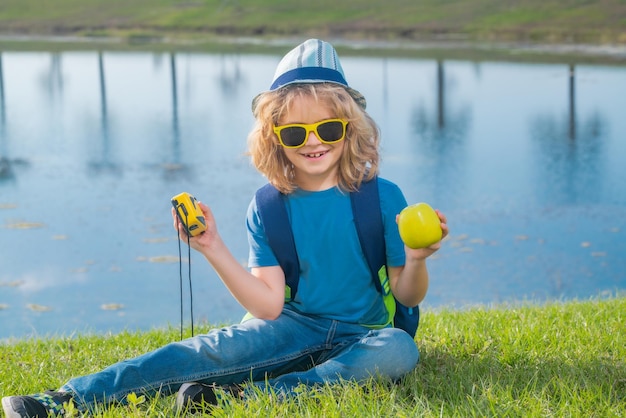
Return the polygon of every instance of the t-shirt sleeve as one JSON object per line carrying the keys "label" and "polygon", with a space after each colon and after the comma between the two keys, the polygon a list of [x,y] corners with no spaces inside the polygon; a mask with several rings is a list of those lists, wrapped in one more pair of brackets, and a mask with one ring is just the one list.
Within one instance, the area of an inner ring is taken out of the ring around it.
{"label": "t-shirt sleeve", "polygon": [[381,208],[385,232],[385,238],[387,262],[388,266],[393,267],[405,266],[405,257],[404,244],[400,237],[396,221],[396,217],[407,205],[407,201],[399,187],[395,184],[387,180],[379,178],[379,192],[381,203]]}
{"label": "t-shirt sleeve", "polygon": [[271,248],[268,243],[267,239],[259,214],[256,203],[256,198],[253,198],[249,205],[247,212],[246,223],[249,248],[248,267],[260,267],[275,266],[279,264]]}

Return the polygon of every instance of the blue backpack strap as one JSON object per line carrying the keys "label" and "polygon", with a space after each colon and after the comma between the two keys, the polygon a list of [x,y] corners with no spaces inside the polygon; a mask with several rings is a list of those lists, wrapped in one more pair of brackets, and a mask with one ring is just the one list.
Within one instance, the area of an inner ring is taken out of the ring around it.
{"label": "blue backpack strap", "polygon": [[380,205],[377,176],[373,179],[362,183],[358,191],[350,193],[354,221],[359,240],[374,281],[376,288],[384,294],[389,293],[389,288],[383,290],[378,273],[381,268],[386,265],[386,249],[384,237],[384,226],[382,220],[382,214]]}
{"label": "blue backpack strap", "polygon": [[[386,270],[386,249],[384,235],[384,228],[378,188],[378,180],[376,176],[372,180],[362,183],[358,191],[350,193],[355,225],[361,246],[371,271],[372,278],[378,290],[386,297],[391,291],[388,276]],[[395,302],[395,313],[393,319],[394,327],[402,329],[414,337],[419,324],[419,306],[407,307],[403,305],[394,298],[394,302],[387,300],[385,304],[392,303],[386,307],[392,309]]]}
{"label": "blue backpack strap", "polygon": [[286,281],[286,299],[290,300],[294,298],[297,292],[299,279],[299,262],[292,230],[286,209],[283,194],[270,184],[267,184],[256,191],[256,202],[257,208],[267,240],[284,272]]}

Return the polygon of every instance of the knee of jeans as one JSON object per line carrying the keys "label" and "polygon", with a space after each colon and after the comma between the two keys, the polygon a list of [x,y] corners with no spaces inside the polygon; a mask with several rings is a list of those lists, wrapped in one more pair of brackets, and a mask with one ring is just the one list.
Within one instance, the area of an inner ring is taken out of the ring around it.
{"label": "knee of jeans", "polygon": [[393,359],[395,370],[391,373],[393,377],[398,378],[414,369],[419,360],[419,351],[414,340],[409,334],[402,330],[395,328],[388,328],[381,330],[382,333],[387,335],[388,347],[389,353],[388,351],[389,358]]}

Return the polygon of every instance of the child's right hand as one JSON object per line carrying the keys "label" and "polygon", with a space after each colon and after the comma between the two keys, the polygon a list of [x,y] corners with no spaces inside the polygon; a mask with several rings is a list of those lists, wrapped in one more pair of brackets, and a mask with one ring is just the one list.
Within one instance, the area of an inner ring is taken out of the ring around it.
{"label": "child's right hand", "polygon": [[215,220],[209,207],[198,201],[198,206],[202,211],[205,219],[207,230],[194,237],[188,237],[184,226],[178,217],[174,208],[171,210],[173,221],[173,226],[178,232],[180,239],[185,242],[188,242],[191,247],[200,252],[204,252],[205,249],[209,250],[219,237],[217,231]]}

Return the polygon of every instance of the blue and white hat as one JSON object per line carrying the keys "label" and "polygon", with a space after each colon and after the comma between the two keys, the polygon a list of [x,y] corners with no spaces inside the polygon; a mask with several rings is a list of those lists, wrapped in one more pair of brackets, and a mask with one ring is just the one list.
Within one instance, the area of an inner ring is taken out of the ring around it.
{"label": "blue and white hat", "polygon": [[[334,83],[343,86],[357,103],[365,110],[366,101],[363,95],[348,85],[337,53],[332,45],[319,39],[309,39],[293,49],[284,56],[278,65],[269,91],[274,91],[282,87],[292,84],[325,83]],[[256,96],[252,104],[253,112],[256,106]]]}

